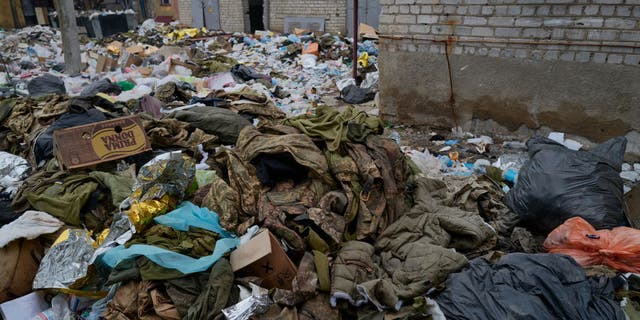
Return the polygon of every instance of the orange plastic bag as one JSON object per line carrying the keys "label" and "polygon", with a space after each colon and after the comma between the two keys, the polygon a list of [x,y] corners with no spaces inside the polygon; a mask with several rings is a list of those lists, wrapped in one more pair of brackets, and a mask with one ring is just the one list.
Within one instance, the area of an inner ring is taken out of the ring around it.
{"label": "orange plastic bag", "polygon": [[302,54],[313,54],[317,56],[319,55],[319,44],[317,43],[310,43],[302,52]]}
{"label": "orange plastic bag", "polygon": [[548,252],[552,253],[569,255],[583,266],[598,265],[606,265],[620,271],[638,273],[640,272],[640,230],[627,227],[617,227],[610,230],[596,230],[586,221],[579,217],[574,217],[567,220],[550,233],[544,243],[544,247]]}

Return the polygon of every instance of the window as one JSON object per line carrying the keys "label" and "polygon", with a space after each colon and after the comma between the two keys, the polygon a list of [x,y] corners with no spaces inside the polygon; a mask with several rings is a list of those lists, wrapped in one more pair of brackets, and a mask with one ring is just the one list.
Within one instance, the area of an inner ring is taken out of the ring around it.
{"label": "window", "polygon": [[163,6],[172,6],[171,1],[172,0],[160,0],[160,5]]}

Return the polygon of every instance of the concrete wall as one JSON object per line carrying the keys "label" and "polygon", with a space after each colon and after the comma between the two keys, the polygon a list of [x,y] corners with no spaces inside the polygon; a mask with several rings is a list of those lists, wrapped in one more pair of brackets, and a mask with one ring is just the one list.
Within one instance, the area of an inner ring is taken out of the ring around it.
{"label": "concrete wall", "polygon": [[184,24],[187,25],[191,25],[193,20],[192,13],[192,0],[175,0],[178,1],[178,7],[179,21]]}
{"label": "concrete wall", "polygon": [[552,129],[582,136],[596,143],[617,135],[626,135],[633,142],[629,149],[640,155],[640,4],[639,0],[381,0],[383,7],[381,17],[381,113],[387,120],[405,123],[450,126],[457,124],[471,130],[503,133],[514,132],[527,136],[540,130]]}
{"label": "concrete wall", "polygon": [[[325,18],[325,28],[327,32],[346,34],[346,0],[264,0],[265,5],[269,6],[265,10],[268,14],[268,29],[275,31],[280,31],[284,30],[284,17],[320,17]],[[248,11],[248,0],[219,0],[221,26],[222,30],[229,32],[245,32],[249,27],[248,17],[243,14]],[[190,16],[191,4],[192,0],[173,0],[180,1],[180,21],[186,24],[191,24],[192,20]],[[189,11],[184,12],[183,8],[188,8]]]}
{"label": "concrete wall", "polygon": [[325,18],[325,31],[333,33],[346,33],[346,0],[270,0],[270,29],[276,31],[280,31],[284,30],[284,17],[320,17]]}
{"label": "concrete wall", "polygon": [[245,19],[244,12],[248,10],[248,2],[245,0],[219,0],[220,14],[221,29],[227,32],[245,32]]}

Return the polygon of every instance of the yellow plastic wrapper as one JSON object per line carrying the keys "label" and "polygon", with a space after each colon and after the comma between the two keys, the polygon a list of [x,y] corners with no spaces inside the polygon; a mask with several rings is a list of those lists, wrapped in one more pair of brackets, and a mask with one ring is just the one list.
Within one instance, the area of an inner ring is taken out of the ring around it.
{"label": "yellow plastic wrapper", "polygon": [[187,36],[191,37],[191,38],[195,37],[199,34],[200,30],[202,33],[206,33],[207,29],[203,27],[203,28],[200,29],[196,28],[192,28],[176,30],[168,34],[169,39],[175,40],[179,40],[183,39]]}
{"label": "yellow plastic wrapper", "polygon": [[125,202],[128,203],[128,207],[123,208],[134,227],[137,233],[143,230],[152,222],[152,219],[176,208],[177,204],[182,200],[187,190],[192,184],[195,178],[195,161],[191,158],[180,153],[167,153],[157,157],[148,163],[141,167],[137,177],[137,181],[133,192]]}
{"label": "yellow plastic wrapper", "polygon": [[111,53],[115,55],[119,55],[122,49],[123,44],[122,43],[118,41],[115,41],[111,43],[106,47],[109,53]]}
{"label": "yellow plastic wrapper", "polygon": [[112,103],[116,103],[117,101],[117,99],[105,93],[97,93],[96,96],[98,96]]}
{"label": "yellow plastic wrapper", "polygon": [[367,67],[369,63],[369,56],[367,52],[363,52],[357,60],[359,65],[363,67]]}
{"label": "yellow plastic wrapper", "polygon": [[130,220],[138,232],[143,230],[154,218],[167,212],[174,209],[177,205],[177,202],[175,198],[165,194],[161,199],[155,200],[150,200],[134,203],[128,211],[127,209],[127,214]]}

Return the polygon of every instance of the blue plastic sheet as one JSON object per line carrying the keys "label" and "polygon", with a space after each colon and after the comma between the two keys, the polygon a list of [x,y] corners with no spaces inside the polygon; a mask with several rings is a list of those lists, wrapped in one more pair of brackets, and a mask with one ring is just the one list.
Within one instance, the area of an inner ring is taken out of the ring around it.
{"label": "blue plastic sheet", "polygon": [[184,202],[176,209],[164,215],[156,217],[154,220],[156,223],[168,226],[180,231],[188,231],[190,227],[196,227],[208,230],[220,234],[222,238],[233,237],[230,233],[223,229],[219,222],[219,218],[217,213],[211,211],[207,208],[201,208],[190,202]]}
{"label": "blue plastic sheet", "polygon": [[140,256],[144,256],[160,266],[170,269],[174,269],[184,274],[189,274],[206,271],[216,262],[228,252],[239,246],[240,240],[222,228],[219,223],[219,219],[216,213],[204,208],[198,207],[189,202],[185,202],[177,209],[165,215],[155,218],[156,223],[169,226],[177,230],[186,231],[191,227],[196,227],[212,231],[218,233],[223,238],[216,242],[214,251],[211,255],[198,258],[194,258],[165,249],[159,247],[148,245],[133,245],[128,248],[121,245],[110,250],[97,259],[109,267],[113,268],[123,261],[136,258]]}

